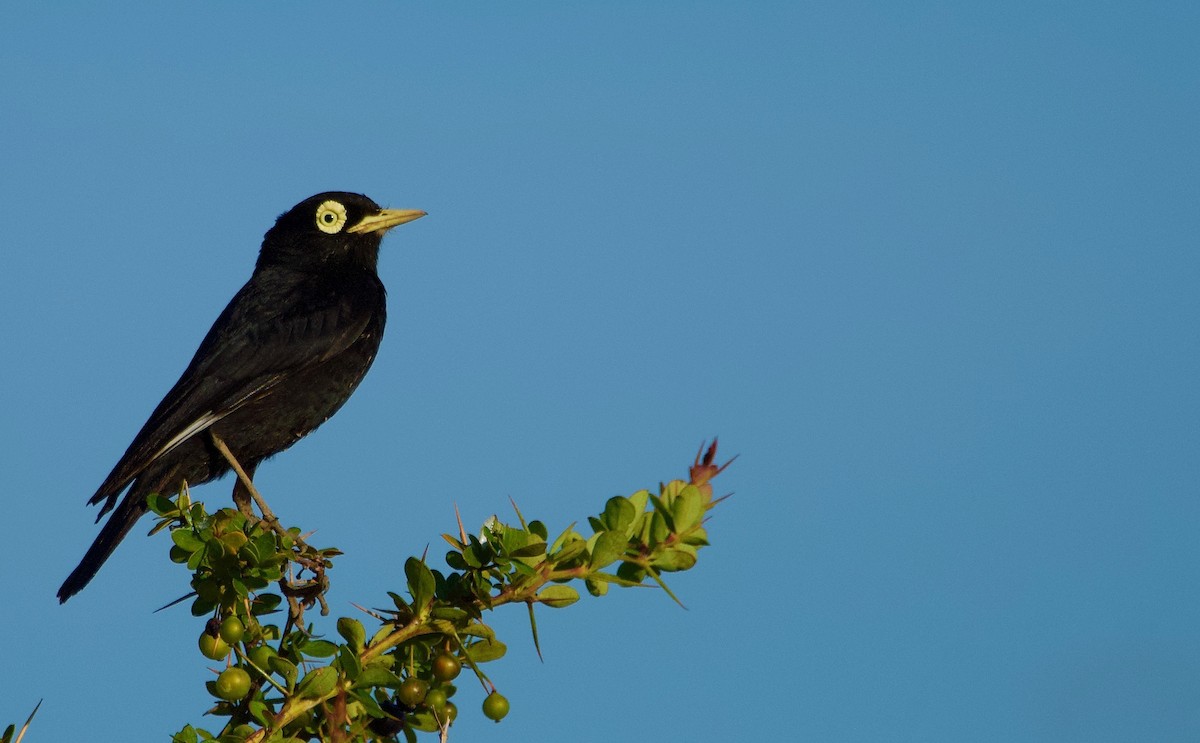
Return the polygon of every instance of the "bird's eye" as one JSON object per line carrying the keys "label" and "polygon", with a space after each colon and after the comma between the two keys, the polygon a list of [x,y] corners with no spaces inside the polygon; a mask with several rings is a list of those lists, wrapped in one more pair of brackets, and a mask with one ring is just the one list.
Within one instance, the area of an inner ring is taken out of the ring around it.
{"label": "bird's eye", "polygon": [[345,206],[338,201],[330,200],[322,203],[316,211],[316,226],[322,231],[329,234],[337,234],[345,224],[347,218]]}

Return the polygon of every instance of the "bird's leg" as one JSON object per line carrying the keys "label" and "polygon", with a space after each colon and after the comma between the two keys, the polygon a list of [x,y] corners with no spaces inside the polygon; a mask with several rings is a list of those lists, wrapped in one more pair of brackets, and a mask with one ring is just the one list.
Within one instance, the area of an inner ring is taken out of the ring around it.
{"label": "bird's leg", "polygon": [[[249,518],[257,521],[257,516],[254,512],[252,506],[252,494],[239,475],[235,480],[232,496],[234,502],[239,511]],[[246,473],[251,481],[255,473],[255,467],[251,467]]]}
{"label": "bird's leg", "polygon": [[[289,602],[289,621],[296,621],[298,626],[303,626],[303,609],[318,600],[322,607],[322,616],[330,612],[323,596],[329,586],[328,578],[324,574],[325,562],[321,554],[308,545],[302,537],[291,534],[284,529],[253,483],[252,478],[256,465],[251,466],[249,471],[243,468],[223,440],[210,427],[209,434],[214,445],[238,476],[232,497],[239,510],[249,518],[263,522],[278,535],[290,537],[294,544],[293,562],[312,571],[316,577],[310,581],[296,581],[285,578],[280,580],[281,589]],[[251,499],[256,503],[262,515],[261,520],[254,513],[250,503]]]}
{"label": "bird's leg", "polygon": [[257,504],[262,515],[261,520],[266,522],[274,530],[278,532],[282,530],[278,520],[270,509],[253,483],[252,478],[256,465],[251,467],[249,472],[244,469],[222,439],[210,427],[209,434],[214,445],[230,465],[237,475],[237,479],[233,493],[233,499],[239,510],[249,518],[258,519],[250,505],[251,498]]}

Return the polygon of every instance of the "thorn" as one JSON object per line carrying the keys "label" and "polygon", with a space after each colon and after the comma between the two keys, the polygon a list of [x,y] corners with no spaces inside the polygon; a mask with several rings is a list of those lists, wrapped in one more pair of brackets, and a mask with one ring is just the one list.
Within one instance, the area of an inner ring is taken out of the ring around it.
{"label": "thorn", "polygon": [[510,502],[522,526],[522,529],[528,531],[528,526],[514,499],[510,495],[509,498]]}
{"label": "thorn", "polygon": [[540,662],[544,663],[544,658],[541,651],[534,611],[534,602],[530,599],[527,603],[533,640]]}
{"label": "thorn", "polygon": [[726,494],[715,499],[711,502],[709,507],[712,507],[731,497],[735,493],[731,492]]}
{"label": "thorn", "polygon": [[373,610],[364,607],[352,601],[351,605],[363,612],[385,623],[387,620],[383,615]]}
{"label": "thorn", "polygon": [[194,590],[184,595],[153,611],[152,613],[156,613],[172,607],[198,594]]}
{"label": "thorn", "polygon": [[14,743],[20,743],[28,730],[44,699],[41,699],[35,706],[34,710],[31,713],[15,738]]}
{"label": "thorn", "polygon": [[469,543],[468,537],[467,537],[459,509],[456,502],[454,506],[456,517],[460,533],[460,541],[465,545]]}
{"label": "thorn", "polygon": [[689,471],[689,475],[691,483],[698,486],[703,486],[726,469],[731,463],[737,459],[737,454],[724,464],[719,466],[713,464],[717,451],[718,446],[716,436],[706,451],[703,443]]}

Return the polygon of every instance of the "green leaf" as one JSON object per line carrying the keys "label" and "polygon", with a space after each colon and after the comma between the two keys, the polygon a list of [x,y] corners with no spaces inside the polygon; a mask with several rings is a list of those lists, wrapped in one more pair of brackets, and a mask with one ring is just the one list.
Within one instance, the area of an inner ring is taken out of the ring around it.
{"label": "green leaf", "polygon": [[653,566],[661,571],[672,572],[687,570],[694,566],[697,560],[695,548],[684,544],[679,544],[655,556],[652,561]]}
{"label": "green leaf", "polygon": [[510,556],[516,558],[541,556],[545,554],[547,545],[544,541],[538,541],[514,550],[509,553]]}
{"label": "green leaf", "polygon": [[473,636],[489,640],[495,639],[495,632],[488,626],[478,622],[473,622],[458,632],[462,635],[469,636]]}
{"label": "green leaf", "polygon": [[676,532],[682,532],[698,524],[704,512],[703,498],[698,488],[689,484],[676,497],[670,506]]}
{"label": "green leaf", "polygon": [[624,587],[630,587],[642,585],[640,581],[634,581],[604,572],[594,572],[584,580],[599,583],[609,583]]}
{"label": "green leaf", "polygon": [[396,674],[384,667],[375,665],[371,665],[362,670],[354,684],[354,688],[361,688],[382,687],[395,688],[399,687],[402,681]]}
{"label": "green leaf", "polygon": [[351,691],[350,696],[361,704],[370,716],[376,718],[382,718],[387,716],[373,696],[369,691],[365,690]]}
{"label": "green leaf", "polygon": [[326,696],[332,692],[338,681],[338,674],[336,669],[330,666],[324,666],[313,670],[306,674],[297,688],[297,695],[302,698],[318,698]]}
{"label": "green leaf", "polygon": [[248,705],[248,710],[250,714],[258,723],[264,727],[269,727],[272,722],[273,715],[267,705],[259,699],[252,699]]}
{"label": "green leaf", "polygon": [[294,685],[298,676],[298,670],[297,666],[286,659],[276,655],[272,655],[268,660],[268,665],[271,672],[279,675],[284,678],[286,685],[290,688]]}
{"label": "green leaf", "polygon": [[200,596],[198,596],[191,606],[191,612],[193,616],[203,616],[211,613],[216,608],[216,602]]}
{"label": "green leaf", "polygon": [[591,549],[590,567],[596,570],[601,569],[613,563],[623,556],[629,543],[622,530],[611,530],[598,533],[589,541]]}
{"label": "green leaf", "polygon": [[632,501],[621,496],[614,496],[607,501],[604,511],[603,520],[607,529],[624,533],[632,523],[637,514],[637,510]]}
{"label": "green leaf", "polygon": [[673,498],[689,484],[679,480],[673,480],[662,487],[661,493],[664,500],[668,500]]}
{"label": "green leaf", "polygon": [[259,593],[255,598],[251,607],[252,613],[257,616],[274,612],[283,599],[278,594],[268,593]]}
{"label": "green leaf", "polygon": [[587,543],[581,537],[569,542],[564,546],[558,552],[551,554],[549,559],[556,564],[566,563],[584,553],[587,548]]}
{"label": "green leaf", "polygon": [[372,636],[370,644],[373,645],[382,640],[394,631],[395,627],[389,624],[385,624],[376,631],[375,635]]}
{"label": "green leaf", "polygon": [[641,490],[630,495],[628,499],[634,506],[637,513],[645,512],[647,507],[650,494],[648,490]]}
{"label": "green leaf", "polygon": [[542,603],[552,608],[562,608],[574,603],[579,600],[579,594],[575,589],[567,585],[550,585],[543,588],[537,595],[537,600]]}
{"label": "green leaf", "polygon": [[[499,551],[510,555],[515,551],[525,547],[532,542],[539,540],[528,532],[522,529],[518,529],[501,524],[497,524],[490,542],[499,546]],[[495,537],[499,538],[497,542]]]}
{"label": "green leaf", "polygon": [[437,606],[430,612],[430,616],[435,619],[441,619],[453,622],[461,621],[466,619],[470,616],[468,612],[460,608],[451,606]]}
{"label": "green leaf", "polygon": [[204,548],[204,543],[192,529],[188,528],[178,528],[171,531],[171,539],[176,545],[190,553],[193,553]]}
{"label": "green leaf", "polygon": [[358,677],[361,671],[361,664],[355,651],[346,645],[338,647],[338,664],[345,676],[352,682]]}
{"label": "green leaf", "polygon": [[[476,544],[468,544],[461,552],[462,558],[467,567],[472,568],[482,568],[483,562],[478,555],[482,548],[476,548]],[[472,541],[475,538],[471,537]]]}
{"label": "green leaf", "polygon": [[670,524],[670,517],[660,510],[656,510],[653,514],[651,518],[650,538],[649,545],[653,547],[659,544],[668,538],[672,532]]}
{"label": "green leaf", "polygon": [[[674,526],[673,518],[670,510],[663,500],[656,496],[652,495],[650,497],[651,502],[654,506],[655,514],[664,520],[667,533],[675,531]],[[655,536],[656,541],[660,541],[665,537],[665,533],[662,537]]]}
{"label": "green leaf", "polygon": [[618,578],[625,580],[631,584],[640,585],[646,576],[646,572],[644,568],[632,562],[625,562],[619,566],[616,573]]}
{"label": "green leaf", "polygon": [[[253,592],[261,590],[267,587],[271,581],[262,576],[257,570],[252,573],[247,573],[242,582],[245,586],[248,592]],[[243,595],[248,595],[244,593]]]}
{"label": "green leaf", "polygon": [[177,509],[175,505],[171,499],[158,493],[150,493],[146,499],[146,503],[151,512],[159,516],[164,516],[175,513]]}
{"label": "green leaf", "polygon": [[[191,725],[187,725],[172,737],[172,743],[198,743],[199,738],[195,729]],[[1,740],[7,741],[11,740],[11,735],[14,727],[10,725],[5,731],[4,735],[0,737]]]}
{"label": "green leaf", "polygon": [[491,640],[483,640],[466,646],[467,651],[474,662],[481,663],[492,661],[504,656],[507,650],[506,644],[498,640],[493,639]]}
{"label": "green leaf", "polygon": [[365,640],[365,630],[361,622],[356,619],[349,617],[342,617],[337,620],[337,631],[347,642],[350,647],[356,652],[361,652],[364,646]]}
{"label": "green leaf", "polygon": [[439,730],[439,726],[431,713],[423,710],[418,711],[406,716],[406,721],[409,727],[424,732],[434,732]]}
{"label": "green leaf", "polygon": [[574,529],[575,523],[573,522],[554,540],[548,552],[555,553],[567,542],[568,538],[574,534]]}
{"label": "green leaf", "polygon": [[444,635],[451,636],[457,631],[454,623],[447,620],[437,619],[430,619],[428,623],[428,627]]}
{"label": "green leaf", "polygon": [[706,530],[701,527],[696,527],[682,536],[682,542],[686,544],[698,547],[710,545],[708,544]]}
{"label": "green leaf", "polygon": [[375,656],[366,664],[365,669],[374,668],[392,669],[396,663],[396,657],[393,655],[386,655]]}
{"label": "green leaf", "polygon": [[299,645],[299,649],[304,655],[321,658],[330,657],[336,654],[338,650],[338,646],[330,641],[315,639],[311,639],[305,641]]}
{"label": "green leaf", "polygon": [[608,590],[608,582],[602,580],[598,580],[593,577],[588,577],[585,581],[585,585],[590,594],[597,597],[604,596]]}
{"label": "green leaf", "polygon": [[527,529],[530,533],[540,538],[540,540],[544,542],[548,540],[548,531],[544,523],[535,519],[534,521],[529,522]]}
{"label": "green leaf", "polygon": [[422,611],[433,597],[436,587],[436,581],[431,571],[422,561],[415,557],[409,557],[405,564],[405,571],[408,581],[409,590],[413,598],[413,607],[415,611]]}
{"label": "green leaf", "polygon": [[247,544],[248,538],[242,531],[232,531],[223,535],[220,539],[228,555],[236,555],[243,546]]}
{"label": "green leaf", "polygon": [[194,522],[201,522],[207,517],[202,503],[194,503],[189,510],[189,517]]}
{"label": "green leaf", "polygon": [[258,553],[260,562],[264,562],[277,553],[277,546],[273,534],[269,533],[263,533],[254,537],[253,541],[255,550]]}

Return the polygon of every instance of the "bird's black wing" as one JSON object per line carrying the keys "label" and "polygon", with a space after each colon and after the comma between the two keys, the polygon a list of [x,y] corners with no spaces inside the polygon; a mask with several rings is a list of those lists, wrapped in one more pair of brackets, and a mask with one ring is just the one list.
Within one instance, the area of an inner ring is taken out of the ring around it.
{"label": "bird's black wing", "polygon": [[97,519],[112,508],[119,493],[150,464],[250,401],[258,399],[290,375],[336,355],[353,343],[369,324],[382,298],[382,285],[373,277],[365,277],[359,292],[346,292],[344,282],[337,291],[327,289],[319,279],[294,280],[256,274],[235,296],[215,322],[180,379],[165,396],[89,503],[106,502]]}

